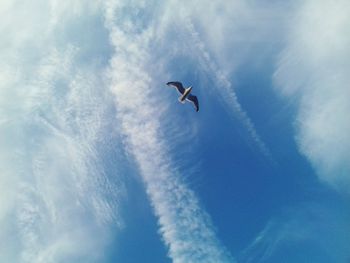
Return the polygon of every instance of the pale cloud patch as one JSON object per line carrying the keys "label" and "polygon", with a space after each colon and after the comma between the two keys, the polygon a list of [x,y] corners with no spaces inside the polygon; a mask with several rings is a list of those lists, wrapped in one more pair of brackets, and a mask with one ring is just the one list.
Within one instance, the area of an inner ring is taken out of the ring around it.
{"label": "pale cloud patch", "polygon": [[[81,62],[90,55],[85,52],[98,45],[92,42],[87,46],[79,45],[82,38],[74,38],[77,28],[72,19],[78,12],[89,16],[94,20],[100,10],[93,7],[85,9],[86,3],[77,6],[73,9],[65,8],[65,12],[55,13],[59,19],[59,25],[50,22],[58,5],[48,1],[35,1],[27,5],[14,2],[1,5],[2,21],[0,30],[3,40],[0,46],[0,141],[1,145],[0,158],[0,225],[0,262],[73,262],[77,259],[85,259],[85,263],[103,259],[103,246],[109,241],[110,235],[108,231],[111,226],[118,227],[121,222],[118,213],[118,202],[123,194],[123,189],[117,178],[112,182],[108,177],[100,156],[101,146],[109,144],[105,140],[112,140],[111,135],[105,131],[112,128],[107,120],[112,104],[108,95],[108,90],[103,90],[104,72],[99,59],[91,58],[89,66]],[[81,27],[81,33],[86,32]],[[104,41],[108,43],[108,37]]]}
{"label": "pale cloud patch", "polygon": [[348,99],[350,95],[350,64],[348,58],[350,54],[350,4],[346,1],[314,1],[310,0],[300,4],[300,8],[291,22],[289,30],[288,44],[281,54],[274,77],[277,89],[285,96],[298,99],[298,111],[295,124],[297,141],[301,152],[310,160],[321,180],[329,183],[337,188],[348,192],[350,184],[350,127],[350,120],[348,116],[350,112],[350,104]]}

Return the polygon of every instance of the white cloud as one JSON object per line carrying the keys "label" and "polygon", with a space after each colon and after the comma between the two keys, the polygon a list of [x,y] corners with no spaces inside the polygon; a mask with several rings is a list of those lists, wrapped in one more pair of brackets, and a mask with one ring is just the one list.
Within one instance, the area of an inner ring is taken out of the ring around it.
{"label": "white cloud", "polygon": [[[201,207],[198,200],[193,191],[188,188],[181,177],[173,166],[169,153],[170,142],[163,137],[162,120],[166,114],[170,114],[165,105],[161,102],[162,90],[159,86],[159,82],[153,81],[154,76],[161,76],[162,69],[152,65],[152,54],[150,50],[150,45],[158,45],[153,41],[156,36],[157,27],[152,26],[154,21],[149,21],[148,24],[142,23],[142,14],[147,13],[148,9],[138,3],[132,3],[125,6],[108,2],[106,12],[106,24],[110,31],[111,41],[115,47],[115,54],[111,62],[110,74],[112,91],[115,95],[117,114],[125,139],[125,144],[129,151],[135,158],[140,170],[149,197],[158,220],[162,237],[169,249],[169,255],[174,262],[231,262],[232,258],[216,237],[208,215]],[[126,14],[125,9],[132,10],[141,17],[134,20],[133,14]]]}
{"label": "white cloud", "polygon": [[[13,2],[0,5],[2,15],[0,30],[3,40],[0,46],[0,144],[0,226],[0,262],[71,262],[78,258],[89,262],[101,259],[103,245],[109,240],[108,226],[118,224],[119,220],[117,203],[121,197],[122,190],[117,182],[109,182],[102,165],[99,145],[104,145],[109,137],[105,130],[109,128],[107,120],[111,103],[106,90],[95,88],[103,86],[103,71],[101,67],[101,58],[90,58],[88,66],[84,63],[92,49],[98,49],[100,44],[93,43],[82,45],[83,39],[75,36],[76,30],[83,34],[87,33],[73,21],[78,11],[93,20],[101,14],[99,9],[86,3],[73,8],[66,6],[64,11],[56,13],[57,8],[63,7],[53,1],[37,1],[27,4]],[[54,18],[60,20],[59,24],[50,22]],[[103,41],[108,43],[108,37]]]}
{"label": "white cloud", "polygon": [[325,181],[338,188],[348,192],[350,185],[350,131],[350,119],[348,115],[350,111],[349,99],[350,95],[350,63],[348,59],[350,55],[350,5],[348,1],[330,1],[326,0],[320,1],[309,0],[301,3],[300,7],[290,24],[288,42],[286,47],[281,55],[275,75],[276,87],[285,96],[298,98],[298,111],[295,125],[296,129],[296,137],[301,153],[307,157],[315,168],[321,180]]}
{"label": "white cloud", "polygon": [[177,16],[190,18],[197,32],[213,60],[221,69],[226,74],[234,74],[236,69],[242,64],[248,62],[253,67],[262,62],[265,63],[264,59],[264,55],[274,52],[279,45],[281,41],[285,27],[285,22],[294,6],[288,1],[279,2],[259,1],[244,1],[240,0],[230,1],[201,1],[195,0],[179,9]]}

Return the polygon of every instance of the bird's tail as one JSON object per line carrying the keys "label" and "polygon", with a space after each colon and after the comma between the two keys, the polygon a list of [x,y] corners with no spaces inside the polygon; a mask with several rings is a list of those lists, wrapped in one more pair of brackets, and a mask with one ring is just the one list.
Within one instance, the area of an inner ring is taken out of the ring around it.
{"label": "bird's tail", "polygon": [[179,102],[183,104],[185,103],[185,100],[183,96],[180,96],[178,99]]}

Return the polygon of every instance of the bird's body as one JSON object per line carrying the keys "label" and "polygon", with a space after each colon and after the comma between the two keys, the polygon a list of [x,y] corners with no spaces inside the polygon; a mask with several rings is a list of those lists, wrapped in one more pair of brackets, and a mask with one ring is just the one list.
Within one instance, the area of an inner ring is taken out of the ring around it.
{"label": "bird's body", "polygon": [[197,97],[191,94],[192,88],[192,86],[189,87],[185,89],[182,84],[181,82],[168,82],[167,85],[173,87],[177,89],[177,90],[181,95],[179,98],[179,102],[184,103],[185,103],[186,100],[193,103],[194,106],[197,112],[199,111],[199,105]]}
{"label": "bird's body", "polygon": [[179,97],[179,100],[181,103],[185,103],[185,101],[190,93],[192,89],[192,87],[188,87],[190,88],[185,89],[184,94],[183,92],[182,96]]}

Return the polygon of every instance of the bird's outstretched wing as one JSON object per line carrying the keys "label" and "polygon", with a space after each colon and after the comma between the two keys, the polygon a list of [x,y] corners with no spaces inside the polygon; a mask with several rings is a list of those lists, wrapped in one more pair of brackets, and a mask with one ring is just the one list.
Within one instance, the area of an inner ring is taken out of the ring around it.
{"label": "bird's outstretched wing", "polygon": [[176,88],[179,93],[182,94],[186,91],[185,90],[181,82],[168,82],[167,84],[168,86],[172,86],[172,87]]}
{"label": "bird's outstretched wing", "polygon": [[193,95],[189,94],[187,98],[185,99],[193,103],[195,108],[198,113],[199,109],[199,105],[197,97]]}

